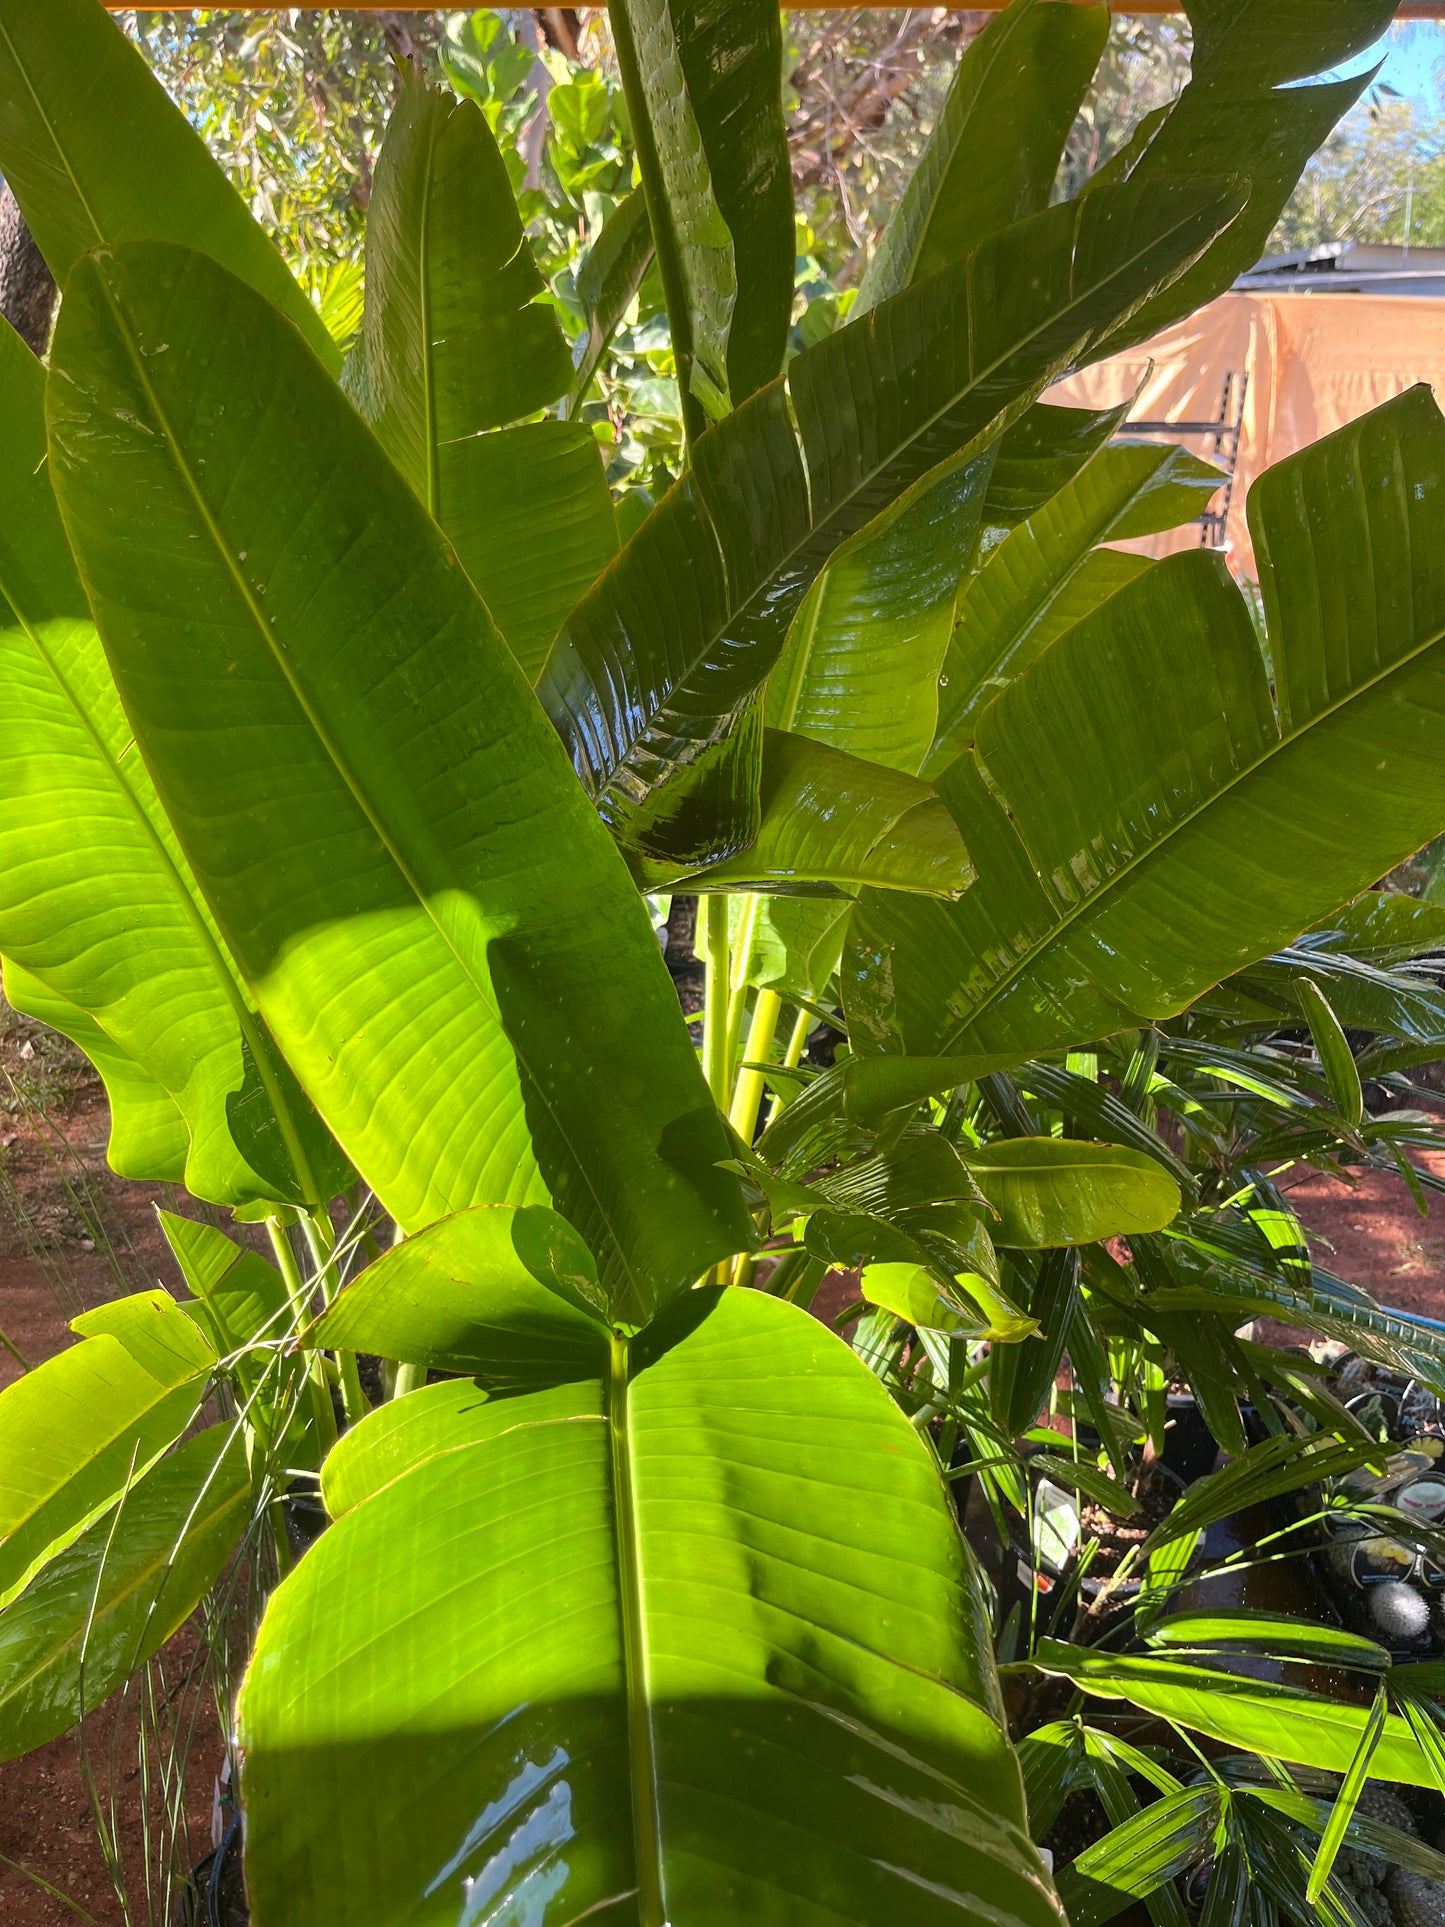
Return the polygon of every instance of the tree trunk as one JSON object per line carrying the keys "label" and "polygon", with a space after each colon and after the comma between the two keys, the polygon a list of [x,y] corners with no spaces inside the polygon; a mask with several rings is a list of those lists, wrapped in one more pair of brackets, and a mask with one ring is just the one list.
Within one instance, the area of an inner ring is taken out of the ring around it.
{"label": "tree trunk", "polygon": [[58,302],[58,288],[25,222],[8,184],[0,194],[0,313],[38,356],[47,351]]}

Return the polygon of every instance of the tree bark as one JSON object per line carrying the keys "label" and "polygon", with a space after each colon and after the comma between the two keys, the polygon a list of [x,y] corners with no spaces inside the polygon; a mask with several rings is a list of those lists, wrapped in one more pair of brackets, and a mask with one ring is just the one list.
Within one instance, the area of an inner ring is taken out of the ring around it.
{"label": "tree bark", "polygon": [[0,194],[0,313],[38,356],[47,351],[59,299],[57,286],[27,226],[8,184]]}

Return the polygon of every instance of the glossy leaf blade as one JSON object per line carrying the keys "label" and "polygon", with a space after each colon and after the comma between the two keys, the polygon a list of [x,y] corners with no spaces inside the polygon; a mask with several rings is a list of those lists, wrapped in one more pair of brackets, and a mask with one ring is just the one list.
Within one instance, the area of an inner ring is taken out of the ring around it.
{"label": "glossy leaf blade", "polygon": [[749,850],[729,861],[671,879],[671,887],[851,895],[867,885],[956,897],[974,877],[966,849],[946,806],[927,783],[781,729],[765,732],[760,797],[763,821]]}
{"label": "glossy leaf blade", "polygon": [[584,400],[614,335],[639,290],[655,252],[644,189],[635,188],[609,215],[576,272],[576,292],[586,314],[586,331],[577,344],[578,358],[574,380],[574,403]]}
{"label": "glossy leaf blade", "polygon": [[700,131],[717,206],[731,236],[736,293],[728,328],[726,362],[728,388],[736,404],[777,376],[784,357],[792,315],[796,245],[791,165],[784,123],[782,89],[784,54],[780,12],[765,0],[668,0],[682,72]]}
{"label": "glossy leaf blade", "polygon": [[1285,710],[1277,717],[1252,621],[1218,562],[1199,554],[1162,561],[1061,640],[983,713],[975,752],[940,777],[982,880],[954,907],[864,893],[855,917],[848,1005],[854,1043],[935,1054],[1041,1050],[1177,1012],[1222,977],[1269,953],[1429,839],[1442,825],[1438,712],[1445,699],[1444,422],[1427,392],[1416,389],[1271,472],[1254,500],[1255,545],[1264,544],[1271,644]]}
{"label": "glossy leaf blade", "polygon": [[1066,8],[1049,0],[1016,0],[969,43],[927,144],[885,228],[859,289],[858,314],[969,254],[987,236],[1047,206],[1066,140],[1108,37],[1108,10],[1098,6]]}
{"label": "glossy leaf blade", "polygon": [[766,715],[769,723],[910,775],[918,772],[937,731],[940,679],[961,583],[972,561],[994,463],[987,460],[963,463],[914,487],[897,508],[841,547],[800,608],[767,686]]}
{"label": "glossy leaf blade", "polygon": [[1147,1897],[1208,1856],[1220,1806],[1220,1791],[1213,1784],[1172,1793],[1147,1807],[1087,1849],[1059,1874],[1060,1896],[1073,1927],[1099,1927],[1136,1900]]}
{"label": "glossy leaf blade", "polygon": [[202,249],[285,313],[329,369],[339,369],[340,357],[320,317],[180,109],[170,101],[141,54],[97,0],[49,0],[39,9],[27,0],[5,0],[0,7],[0,169],[58,283],[63,287],[77,262],[95,247],[135,240],[166,241]]}
{"label": "glossy leaf blade", "polygon": [[[680,864],[726,857],[741,847],[724,824],[702,838],[679,805],[675,830],[652,792],[675,776],[685,804],[692,767],[726,740],[776,662],[801,599],[836,548],[931,472],[977,443],[977,454],[1052,375],[1086,357],[1092,335],[1182,268],[1232,216],[1236,198],[1206,182],[1138,195],[1129,189],[1036,216],[988,242],[968,261],[918,285],[794,359],[785,381],[767,387],[697,442],[693,469],[658,506],[604,578],[572,614],[549,658],[538,689],[606,821],[647,855]],[[649,806],[645,841],[633,827],[643,802]]]}
{"label": "glossy leaf blade", "polygon": [[[747,1241],[734,1181],[712,1168],[724,1145],[644,910],[487,613],[421,507],[303,346],[251,292],[194,253],[137,246],[77,271],[50,377],[52,466],[119,687],[171,819],[248,983],[317,1105],[392,1213],[409,1229],[477,1202],[540,1202],[544,1183],[642,1305]],[[220,413],[209,369],[249,399]],[[211,615],[204,632],[193,626],[198,595]]]}
{"label": "glossy leaf blade", "polygon": [[1150,1645],[1189,1651],[1211,1648],[1303,1656],[1326,1663],[1379,1672],[1391,1669],[1390,1653],[1376,1642],[1334,1627],[1243,1608],[1222,1608],[1211,1611],[1183,1612],[1150,1623],[1144,1637]]}
{"label": "glossy leaf blade", "polygon": [[792,1308],[750,1292],[692,1294],[591,1389],[590,1415],[515,1398],[482,1408],[505,1429],[422,1462],[346,1513],[273,1598],[242,1698],[250,1898],[258,1927],[306,1914],[371,1927],[409,1915],[421,1927],[458,1917],[498,1927],[523,1903],[560,1920],[595,1913],[712,1923],[781,1917],[796,1925],[974,1920],[980,1903],[1025,1923],[1057,1920],[1052,1897],[1024,1834],[1021,1783],[1001,1728],[976,1580],[944,1505],[936,1469],[876,1380],[844,1347]]}
{"label": "glossy leaf blade", "polygon": [[[739,291],[733,237],[719,205],[707,148],[685,72],[672,0],[621,0],[611,25],[637,147],[637,159],[666,299],[684,406],[694,426],[709,413],[722,412],[728,404],[728,336]],[[758,10],[751,0],[737,14],[753,18]]]}
{"label": "glossy leaf blade", "polygon": [[216,1426],[188,1441],[131,1487],[113,1507],[40,1572],[0,1616],[0,1761],[11,1759],[59,1735],[104,1700],[184,1622],[224,1568],[249,1513],[251,1491],[245,1453],[230,1427]]}
{"label": "glossy leaf blade", "polygon": [[970,1172],[1001,1220],[990,1234],[1001,1245],[1029,1249],[1085,1244],[1116,1236],[1159,1230],[1172,1221],[1181,1206],[1178,1184],[1158,1162],[1142,1153],[1115,1146],[1042,1137],[997,1140],[964,1153]]}
{"label": "glossy leaf blade", "polygon": [[478,105],[411,80],[404,86],[379,158],[367,221],[366,310],[361,339],[347,370],[346,384],[386,450],[445,528],[448,523],[441,454],[463,438],[504,426],[556,400],[570,380],[570,360],[554,309],[535,300],[547,290],[525,237],[501,153]]}
{"label": "glossy leaf blade", "polygon": [[[1178,526],[1200,514],[1222,479],[1218,471],[1180,447],[1114,443],[1101,450],[1060,494],[1007,538],[967,587],[947,654],[937,742],[930,763],[939,766],[971,745],[979,711],[1060,634],[1059,615],[1073,605],[1068,593],[1100,544],[1147,535]],[[1137,564],[1113,564],[1125,579],[1140,571]]]}
{"label": "glossy leaf blade", "polygon": [[[1341,1773],[1347,1770],[1370,1715],[1370,1708],[1207,1668],[1154,1659],[1097,1655],[1046,1638],[1039,1645],[1035,1661],[1044,1672],[1068,1678],[1091,1696],[1123,1700],[1239,1750]],[[1388,1716],[1376,1756],[1376,1775],[1408,1785],[1434,1785],[1432,1772],[1407,1722],[1397,1714]]]}
{"label": "glossy leaf blade", "polygon": [[306,1343],[341,1350],[364,1351],[473,1376],[485,1385],[547,1384],[598,1377],[606,1368],[609,1341],[598,1314],[599,1289],[589,1252],[565,1220],[543,1210],[489,1207],[446,1219],[409,1239],[369,1267],[306,1332]]}

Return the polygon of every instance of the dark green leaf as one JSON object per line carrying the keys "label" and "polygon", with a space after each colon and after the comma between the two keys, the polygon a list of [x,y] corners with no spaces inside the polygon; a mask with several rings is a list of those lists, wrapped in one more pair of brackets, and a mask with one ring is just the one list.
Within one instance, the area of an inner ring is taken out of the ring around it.
{"label": "dark green leaf", "polygon": [[1249,200],[1240,218],[1177,285],[1142,306],[1115,334],[1115,349],[1144,340],[1220,295],[1258,259],[1309,158],[1369,83],[1369,74],[1312,87],[1291,84],[1329,70],[1370,46],[1387,28],[1394,12],[1393,0],[1290,0],[1262,9],[1245,0],[1187,0],[1194,37],[1190,84],[1167,112],[1141,127],[1132,144],[1100,173],[1087,193],[1122,175],[1139,180],[1186,171],[1234,173],[1249,184]]}
{"label": "dark green leaf", "polygon": [[573,393],[578,404],[584,399],[613,337],[638,291],[655,252],[644,189],[635,188],[607,218],[576,272],[576,292],[586,312],[586,331],[579,343]]}
{"label": "dark green leaf", "polygon": [[1220,1792],[1211,1784],[1164,1796],[1083,1853],[1057,1875],[1058,1892],[1072,1927],[1100,1927],[1135,1900],[1151,1894],[1208,1856],[1220,1807]]}
{"label": "dark green leaf", "polygon": [[990,235],[1047,206],[1066,139],[1109,36],[1106,6],[1066,7],[1049,0],[1016,0],[969,43],[927,143],[885,227],[860,287],[856,313],[860,315],[916,280],[961,260]]}
{"label": "dark green leaf", "polygon": [[1277,716],[1252,620],[1220,560],[1202,553],[1168,558],[1117,594],[1055,645],[983,713],[975,751],[936,780],[954,811],[982,880],[955,906],[864,893],[855,916],[845,980],[854,1048],[888,1044],[925,1056],[1043,1049],[1173,1014],[1232,971],[1279,948],[1328,905],[1382,874],[1441,827],[1441,738],[1431,723],[1445,662],[1445,584],[1415,560],[1445,550],[1445,424],[1427,391],[1418,388],[1271,472],[1251,498],[1280,704]]}
{"label": "dark green leaf", "polygon": [[1371,1442],[1343,1442],[1323,1433],[1301,1438],[1285,1434],[1256,1444],[1217,1471],[1195,1482],[1151,1534],[1145,1550],[1149,1551],[1232,1515],[1243,1508],[1348,1473],[1378,1457],[1383,1448]]}
{"label": "dark green leaf", "polygon": [[[1091,198],[1085,207],[1056,207],[987,242],[970,261],[936,275],[795,358],[785,380],[769,385],[697,443],[693,469],[653,512],[603,579],[574,611],[549,658],[538,688],[605,820],[646,854],[677,864],[720,860],[742,847],[752,826],[693,801],[772,668],[803,596],[836,548],[940,466],[971,448],[984,460],[996,430],[1054,373],[1086,356],[1093,332],[1189,261],[1230,216],[1236,201],[1206,185]],[[681,771],[675,802],[649,794]],[[642,830],[635,832],[639,796],[646,799]]]}
{"label": "dark green leaf", "polygon": [[1000,1428],[1008,1437],[1018,1437],[1030,1427],[1048,1403],[1068,1341],[1071,1323],[1079,1301],[1079,1263],[1076,1251],[1060,1249],[1046,1252],[1027,1302],[1027,1312],[1038,1325],[1038,1336],[1008,1349],[1002,1356],[992,1359],[989,1384],[993,1414]]}
{"label": "dark green leaf", "polygon": [[1301,976],[1297,983],[1297,991],[1329,1089],[1336,1112],[1351,1129],[1358,1129],[1364,1118],[1364,1101],[1360,1078],[1350,1046],[1338,1017],[1321,988],[1307,976]]}

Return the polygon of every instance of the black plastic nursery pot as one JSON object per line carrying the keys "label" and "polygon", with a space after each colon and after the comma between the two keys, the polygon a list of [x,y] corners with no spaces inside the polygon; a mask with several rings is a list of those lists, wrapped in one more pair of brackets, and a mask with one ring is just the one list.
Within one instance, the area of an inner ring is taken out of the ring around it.
{"label": "black plastic nursery pot", "polygon": [[188,1877],[177,1899],[173,1927],[249,1927],[250,1914],[245,1891],[243,1868],[243,1823],[237,1814],[230,1820],[220,1845],[198,1863]]}

